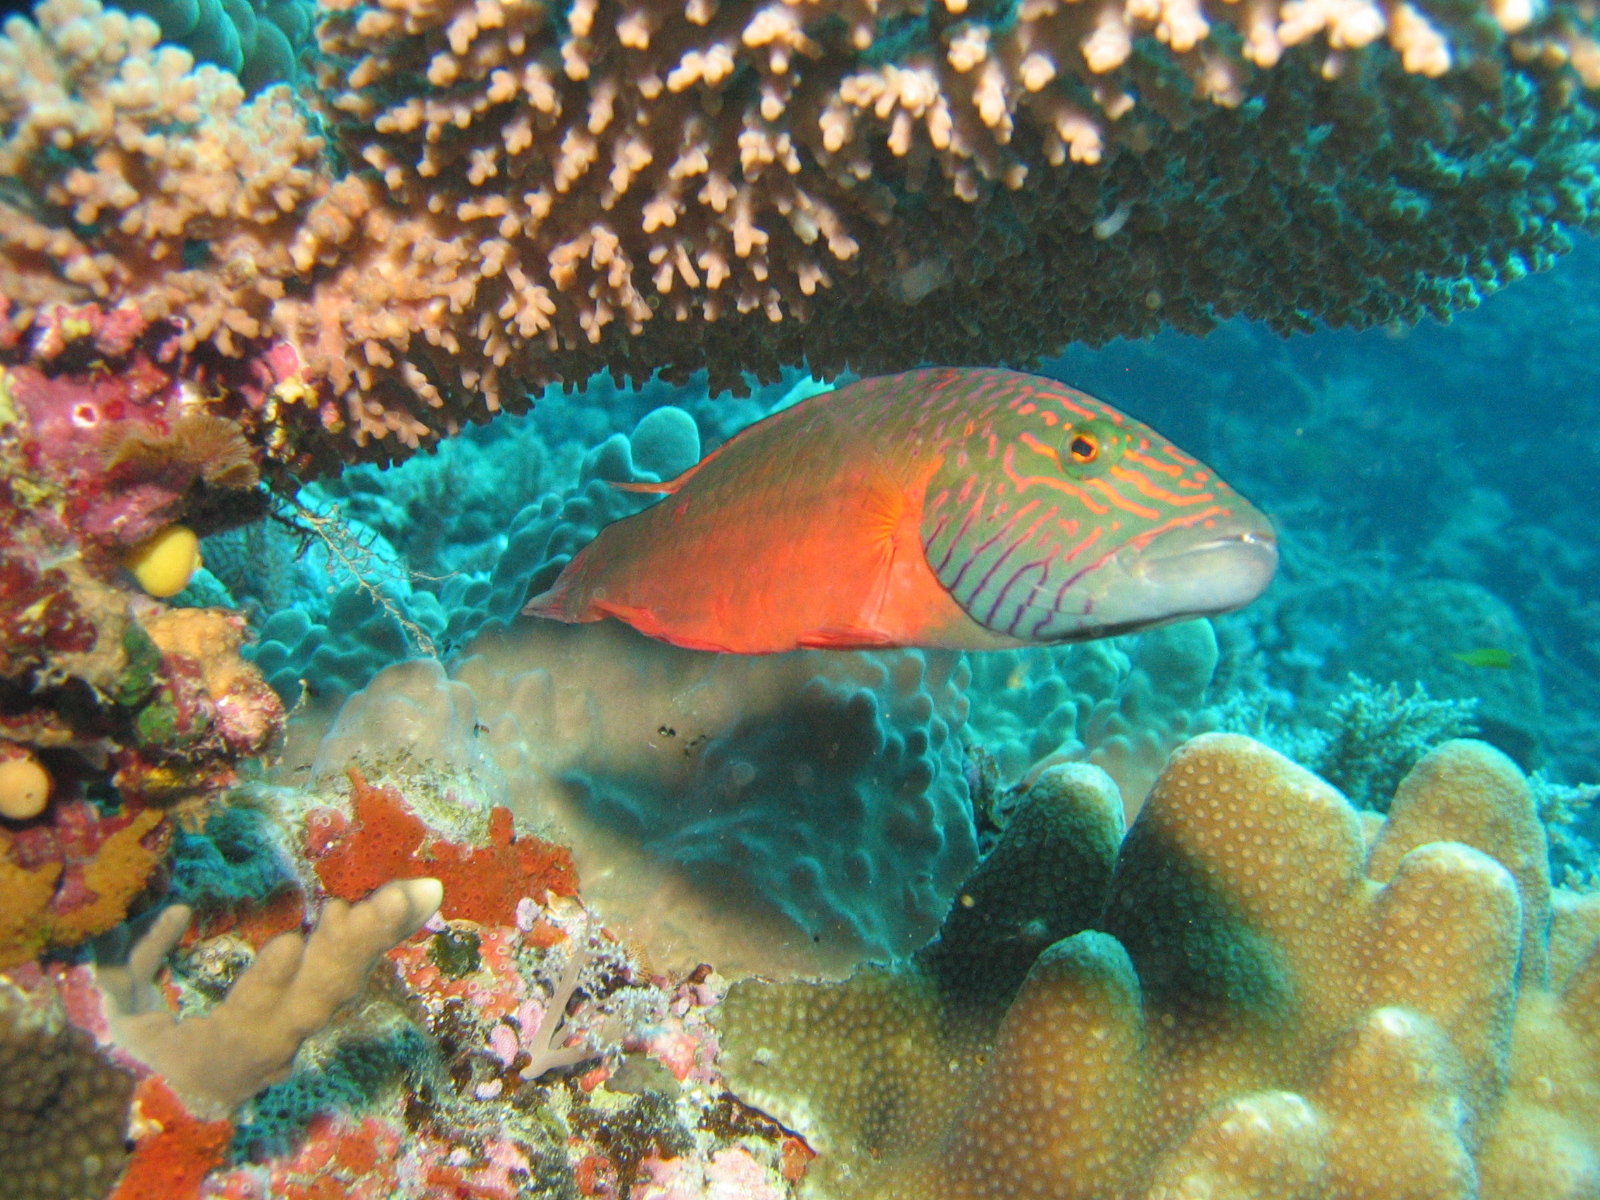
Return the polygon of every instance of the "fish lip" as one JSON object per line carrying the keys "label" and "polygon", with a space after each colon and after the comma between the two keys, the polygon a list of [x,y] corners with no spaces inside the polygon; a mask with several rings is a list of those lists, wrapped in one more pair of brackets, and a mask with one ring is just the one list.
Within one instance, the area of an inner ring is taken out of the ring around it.
{"label": "fish lip", "polygon": [[1166,611],[1168,620],[1221,614],[1244,607],[1262,594],[1275,574],[1279,557],[1276,533],[1263,517],[1239,519],[1231,528],[1177,531],[1175,536],[1159,539],[1128,559],[1128,573],[1146,592],[1146,603]]}
{"label": "fish lip", "polygon": [[1193,559],[1199,556],[1237,548],[1267,556],[1275,563],[1278,553],[1276,532],[1269,527],[1252,526],[1227,532],[1215,534],[1203,541],[1189,544],[1176,544],[1177,538],[1159,538],[1141,553],[1139,561],[1142,567],[1153,567],[1181,559]]}

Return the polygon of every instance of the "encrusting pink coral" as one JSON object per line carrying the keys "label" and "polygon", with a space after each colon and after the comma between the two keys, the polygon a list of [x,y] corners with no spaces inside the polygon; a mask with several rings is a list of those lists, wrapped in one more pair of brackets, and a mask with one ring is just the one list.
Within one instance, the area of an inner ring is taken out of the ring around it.
{"label": "encrusting pink coral", "polygon": [[356,900],[385,880],[424,870],[442,881],[444,888],[442,915],[447,919],[464,919],[491,925],[514,925],[519,902],[527,896],[542,901],[547,891],[564,897],[577,894],[577,878],[569,850],[529,835],[516,836],[510,811],[498,806],[489,812],[489,845],[480,847],[458,845],[439,837],[409,809],[398,787],[369,784],[356,767],[347,771],[351,784],[352,817],[344,830],[337,828],[343,814],[311,812],[307,819],[325,825],[312,856],[318,877],[330,895]]}

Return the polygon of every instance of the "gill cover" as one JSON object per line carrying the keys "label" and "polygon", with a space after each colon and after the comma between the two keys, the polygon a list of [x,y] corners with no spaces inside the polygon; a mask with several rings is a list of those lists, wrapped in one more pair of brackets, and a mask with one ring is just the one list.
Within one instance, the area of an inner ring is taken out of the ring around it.
{"label": "gill cover", "polygon": [[[1183,455],[1152,430],[1083,393],[1042,382],[969,423],[950,448],[927,488],[921,534],[930,569],[967,615],[993,633],[1030,642],[1077,640],[1150,624],[1147,605],[1137,602],[1127,568],[1150,544],[1168,532],[1202,526],[1227,516],[1230,502],[1243,503],[1194,460]],[[1120,555],[1118,571],[1096,576]]]}

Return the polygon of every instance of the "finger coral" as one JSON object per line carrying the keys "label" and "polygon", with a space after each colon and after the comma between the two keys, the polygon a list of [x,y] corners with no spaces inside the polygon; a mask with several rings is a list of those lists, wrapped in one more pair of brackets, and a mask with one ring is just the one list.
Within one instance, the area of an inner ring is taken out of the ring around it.
{"label": "finger coral", "polygon": [[187,930],[192,913],[183,905],[170,906],[132,948],[124,964],[103,966],[96,974],[107,999],[111,1030],[115,1042],[166,1079],[191,1113],[208,1120],[222,1117],[263,1087],[286,1077],[302,1041],[327,1023],[337,1009],[359,993],[376,961],[390,948],[417,931],[437,909],[443,891],[437,880],[414,879],[389,883],[353,907],[338,899],[328,901],[310,937],[288,932],[268,942],[222,1002],[206,1015],[175,1019],[153,981],[162,961]]}
{"label": "finger coral", "polygon": [[[827,988],[737,984],[723,1014],[724,1064],[735,1087],[817,1140],[834,1195],[943,1197],[1197,1195],[1384,1197],[1475,1194],[1521,1200],[1584,1194],[1600,1182],[1600,1042],[1595,1041],[1599,932],[1563,900],[1553,928],[1543,835],[1520,771],[1482,742],[1453,741],[1432,752],[1406,777],[1370,850],[1355,810],[1332,788],[1265,747],[1236,735],[1204,735],[1177,751],[1125,839],[1094,923],[1041,952],[998,1025],[953,1019],[936,974],[866,977]],[[841,1081],[856,1077],[826,1045],[848,1046],[874,1021],[949,1062],[945,1073],[911,1072],[899,1057],[877,1057],[873,1087],[895,1104],[850,1102]],[[810,1116],[790,1107],[786,1071],[836,1080],[816,1089]],[[792,1018],[820,1004],[838,1015],[809,1026]],[[1547,945],[1563,946],[1560,966],[1547,973]],[[1011,895],[1027,896],[1025,874]]]}

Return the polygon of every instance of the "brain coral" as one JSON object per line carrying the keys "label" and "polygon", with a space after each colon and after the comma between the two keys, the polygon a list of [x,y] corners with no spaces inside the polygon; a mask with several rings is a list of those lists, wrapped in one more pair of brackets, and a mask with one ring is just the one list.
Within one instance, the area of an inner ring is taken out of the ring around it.
{"label": "brain coral", "polygon": [[[1335,790],[1265,747],[1237,735],[1204,735],[1177,751],[1119,850],[1096,926],[1057,941],[1038,957],[997,1027],[941,996],[937,972],[863,976],[838,986],[738,984],[726,1003],[722,1043],[730,1082],[818,1144],[817,1195],[892,1197],[1345,1197],[1460,1196],[1553,1200],[1600,1189],[1600,949],[1593,903],[1557,892],[1553,922],[1543,834],[1520,770],[1487,744],[1455,740],[1434,751],[1408,776],[1369,845],[1357,814]],[[1030,880],[1019,876],[1010,892],[982,889],[1025,916]],[[822,1078],[807,1110],[786,1087],[792,1071],[798,1085]],[[1078,788],[1079,823],[1093,824],[1094,789]],[[946,1070],[918,1069],[900,1042]],[[860,1036],[874,1030],[888,1052],[876,1056]]]}
{"label": "brain coral", "polygon": [[95,0],[49,0],[0,41],[0,163],[23,187],[0,198],[0,273],[24,329],[47,301],[136,302],[147,316],[172,316],[184,344],[283,363],[254,436],[301,471],[356,458],[387,461],[502,409],[525,409],[531,387],[607,369],[636,380],[709,366],[714,389],[806,359],[820,372],[887,370],[923,361],[1023,361],[1061,346],[1248,314],[1282,329],[1404,321],[1457,310],[1569,248],[1569,230],[1595,225],[1591,87],[1600,83],[1592,10],[1580,3],[1411,4],[1410,0],[1128,0],[1124,3],[687,0],[473,0],[327,0],[319,34],[325,67],[315,120],[276,90],[244,105],[240,89],[176,49],[154,50],[154,25],[102,12]]}

